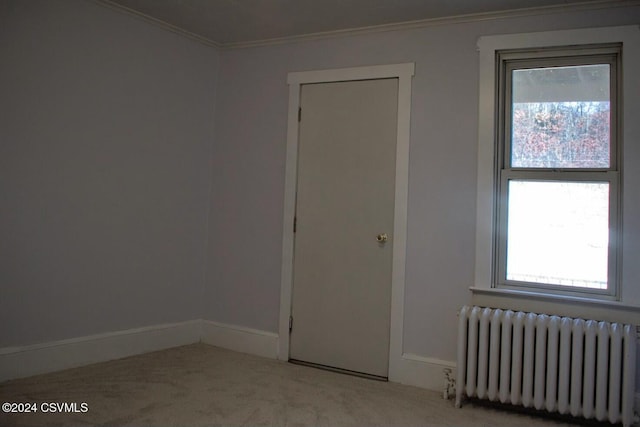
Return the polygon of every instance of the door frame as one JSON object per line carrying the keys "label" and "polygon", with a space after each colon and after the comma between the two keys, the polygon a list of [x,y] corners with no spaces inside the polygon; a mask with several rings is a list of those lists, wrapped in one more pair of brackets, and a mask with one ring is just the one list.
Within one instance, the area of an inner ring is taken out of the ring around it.
{"label": "door frame", "polygon": [[288,72],[289,98],[284,198],[281,286],[278,349],[278,359],[288,361],[290,340],[289,326],[292,304],[294,238],[293,227],[296,203],[299,130],[298,118],[300,103],[300,93],[302,84],[392,78],[398,78],[398,107],[396,153],[393,243],[391,297],[389,364],[388,378],[392,381],[399,381],[401,377],[401,365],[403,357],[403,330],[404,308],[405,269],[407,234],[407,222],[411,95],[412,78],[415,71],[415,63],[396,64],[297,72]]}

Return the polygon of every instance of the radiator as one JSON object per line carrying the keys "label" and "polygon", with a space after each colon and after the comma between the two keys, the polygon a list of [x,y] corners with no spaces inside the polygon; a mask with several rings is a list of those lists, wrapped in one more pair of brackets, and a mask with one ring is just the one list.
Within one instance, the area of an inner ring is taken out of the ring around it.
{"label": "radiator", "polygon": [[465,306],[460,310],[459,321],[456,390],[456,406],[460,407],[464,396],[520,406],[614,423],[622,422],[625,427],[633,424],[634,408],[636,353],[636,331],[634,326],[617,323],[603,322],[472,306]]}

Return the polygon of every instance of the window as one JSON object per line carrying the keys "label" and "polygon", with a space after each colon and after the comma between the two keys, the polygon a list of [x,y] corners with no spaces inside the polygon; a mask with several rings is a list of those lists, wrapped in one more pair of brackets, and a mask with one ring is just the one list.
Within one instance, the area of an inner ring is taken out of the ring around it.
{"label": "window", "polygon": [[633,25],[483,36],[479,38],[479,96],[475,271],[471,303],[478,305],[592,318],[637,324],[640,312],[640,263],[636,260],[640,249],[640,125],[640,80],[633,77],[640,75],[640,27]]}
{"label": "window", "polygon": [[618,126],[621,46],[617,44],[528,50],[505,50],[496,52],[497,70],[497,114],[495,186],[494,263],[494,284],[498,287],[573,294],[585,294],[614,297],[617,290],[620,222],[618,216],[620,200],[620,146]]}

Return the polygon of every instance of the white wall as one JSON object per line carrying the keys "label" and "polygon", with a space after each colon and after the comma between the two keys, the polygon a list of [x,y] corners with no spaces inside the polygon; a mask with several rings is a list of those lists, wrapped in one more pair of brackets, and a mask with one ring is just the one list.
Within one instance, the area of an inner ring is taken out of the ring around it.
{"label": "white wall", "polygon": [[274,332],[278,331],[286,131],[287,127],[287,73],[293,71],[411,62],[417,63],[412,96],[407,268],[404,332],[404,352],[444,360],[455,360],[456,311],[471,300],[468,287],[473,285],[474,267],[478,97],[478,67],[477,38],[483,35],[638,23],[640,8],[635,7],[431,26],[426,28],[224,51],[221,56],[220,85],[217,101],[213,188],[211,201],[207,283],[205,287],[205,318],[225,323]]}
{"label": "white wall", "polygon": [[0,321],[0,347],[25,345],[120,330],[201,318],[206,225],[211,172],[210,161],[219,55],[216,50],[87,0],[5,0],[0,3]]}

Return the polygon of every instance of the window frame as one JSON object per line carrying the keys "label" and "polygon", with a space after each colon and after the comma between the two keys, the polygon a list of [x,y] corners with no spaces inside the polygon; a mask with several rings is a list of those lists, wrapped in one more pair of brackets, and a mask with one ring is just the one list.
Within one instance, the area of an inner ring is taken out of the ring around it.
{"label": "window frame", "polygon": [[[620,209],[621,144],[618,137],[620,124],[621,52],[621,44],[590,45],[496,51],[496,111],[497,119],[495,180],[495,209],[497,213],[494,226],[493,286],[497,288],[520,289],[527,291],[617,300],[619,293],[618,277],[621,228]],[[609,231],[607,289],[601,289],[533,282],[509,280],[507,276],[508,211],[509,199],[508,184],[509,180],[564,182],[605,182],[609,184]],[[592,65],[609,64],[610,123],[609,168],[573,168],[515,167],[511,165],[512,133],[512,78],[514,70]]]}
{"label": "window frame", "polygon": [[[621,237],[619,259],[618,295],[614,301],[588,296],[565,295],[514,289],[498,288],[494,286],[495,269],[494,260],[495,238],[494,226],[497,213],[495,209],[495,177],[497,117],[495,113],[496,98],[496,52],[504,50],[553,48],[560,46],[576,46],[615,43],[622,43],[622,66],[619,72],[624,76],[640,75],[640,27],[636,25],[618,26],[507,34],[487,35],[479,37],[477,46],[479,55],[478,122],[475,263],[471,293],[471,304],[579,317],[640,324],[640,288],[636,279],[640,276],[640,263],[634,261],[635,254],[640,253],[640,193],[627,192],[619,208],[625,232]],[[640,96],[640,79],[626,79],[620,90],[624,109],[618,116],[624,125],[621,130],[620,141],[626,141],[623,157],[619,161],[625,166],[625,174],[618,184],[622,192],[626,187],[635,188],[640,182],[640,168],[635,167],[640,161]]]}

